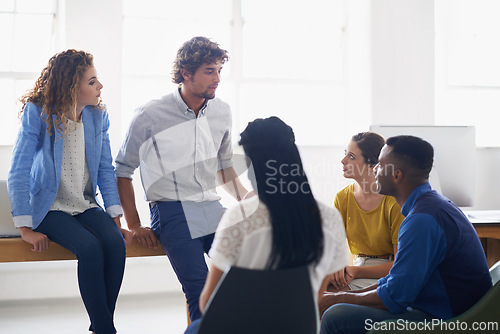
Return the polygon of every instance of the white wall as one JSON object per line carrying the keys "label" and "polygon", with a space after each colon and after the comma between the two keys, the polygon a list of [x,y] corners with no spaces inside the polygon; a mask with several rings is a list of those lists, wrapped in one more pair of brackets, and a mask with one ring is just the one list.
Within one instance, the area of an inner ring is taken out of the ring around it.
{"label": "white wall", "polygon": [[[62,17],[66,29],[63,38],[62,49],[72,48],[85,50],[93,54],[98,75],[104,85],[102,92],[103,100],[107,106],[112,127],[118,130],[121,123],[121,103],[122,99],[121,92],[122,70],[122,0],[87,0],[83,1],[77,0],[65,0],[66,3]],[[119,146],[122,140],[120,131],[110,131],[110,139],[113,152],[117,152]]]}
{"label": "white wall", "polygon": [[377,0],[371,2],[372,10],[371,21],[372,99],[372,123],[379,125],[434,125],[434,0]]}
{"label": "white wall", "polygon": [[478,147],[476,153],[476,196],[474,206],[469,209],[472,210],[500,210],[500,196],[498,196],[498,189],[500,189],[500,174],[498,171],[498,166],[500,166],[500,147]]}

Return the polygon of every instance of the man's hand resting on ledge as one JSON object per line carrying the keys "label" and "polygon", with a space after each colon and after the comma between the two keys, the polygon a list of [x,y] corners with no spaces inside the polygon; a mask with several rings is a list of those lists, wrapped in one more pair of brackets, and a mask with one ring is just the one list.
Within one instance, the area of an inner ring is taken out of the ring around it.
{"label": "man's hand resting on ledge", "polygon": [[151,228],[142,226],[137,227],[130,228],[133,234],[133,237],[144,247],[152,248],[157,249],[158,247],[158,239],[157,239],[155,234]]}

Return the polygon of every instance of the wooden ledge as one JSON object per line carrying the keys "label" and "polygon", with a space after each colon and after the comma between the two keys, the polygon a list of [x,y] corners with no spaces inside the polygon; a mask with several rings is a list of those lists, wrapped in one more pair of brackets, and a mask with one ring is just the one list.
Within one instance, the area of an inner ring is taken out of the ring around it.
{"label": "wooden ledge", "polygon": [[500,239],[500,224],[473,224],[474,228],[475,228],[477,233],[480,238],[489,238]]}
{"label": "wooden ledge", "polygon": [[[46,261],[67,260],[77,260],[73,253],[54,242],[50,242],[50,246],[46,251],[39,253],[33,252],[31,251],[32,245],[23,241],[20,237],[16,238],[0,238],[0,262]],[[126,256],[129,257],[156,256],[166,254],[160,244],[157,249],[150,249],[142,246],[135,240],[133,240],[132,244],[127,247]]]}

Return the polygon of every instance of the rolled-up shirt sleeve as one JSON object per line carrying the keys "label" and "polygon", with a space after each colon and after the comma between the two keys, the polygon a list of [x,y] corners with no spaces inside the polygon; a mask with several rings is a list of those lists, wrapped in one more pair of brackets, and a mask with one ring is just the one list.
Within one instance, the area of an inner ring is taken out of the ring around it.
{"label": "rolled-up shirt sleeve", "polygon": [[141,145],[146,141],[151,130],[149,120],[146,114],[141,113],[142,109],[138,109],[132,121],[122,145],[115,160],[116,168],[116,177],[123,177],[131,179],[135,171],[140,166],[140,157],[139,153]]}
{"label": "rolled-up shirt sleeve", "polygon": [[[226,169],[233,166],[233,160],[232,162],[233,154],[231,133],[228,129],[225,133],[220,147],[218,153],[218,170]],[[228,128],[229,130],[231,126],[231,122],[229,122]],[[230,113],[229,116],[230,119]]]}

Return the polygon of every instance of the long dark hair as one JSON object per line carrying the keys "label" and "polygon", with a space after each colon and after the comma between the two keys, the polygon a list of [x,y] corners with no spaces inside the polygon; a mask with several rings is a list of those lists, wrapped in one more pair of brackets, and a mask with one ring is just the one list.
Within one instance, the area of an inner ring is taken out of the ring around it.
{"label": "long dark hair", "polygon": [[295,141],[293,130],[279,118],[274,117],[263,119],[257,119],[249,124],[241,134],[240,144],[252,163],[255,175],[254,185],[260,199],[267,207],[270,213],[272,228],[272,245],[271,256],[268,263],[268,268],[281,269],[310,264],[318,264],[323,253],[323,239],[322,224],[318,205],[311,191]]}

